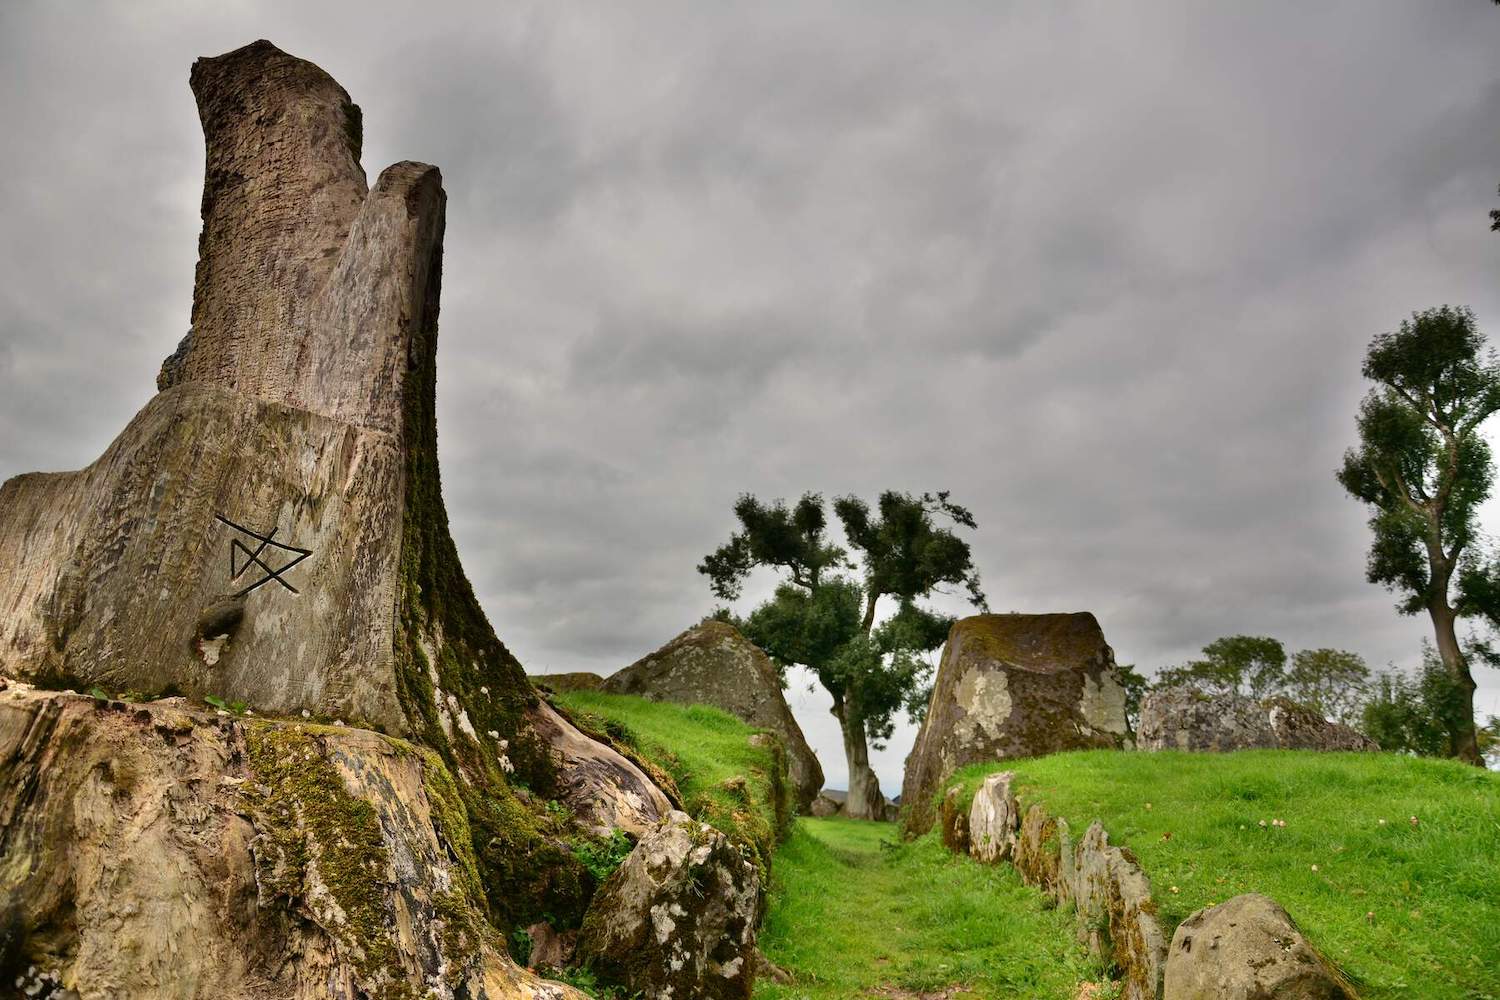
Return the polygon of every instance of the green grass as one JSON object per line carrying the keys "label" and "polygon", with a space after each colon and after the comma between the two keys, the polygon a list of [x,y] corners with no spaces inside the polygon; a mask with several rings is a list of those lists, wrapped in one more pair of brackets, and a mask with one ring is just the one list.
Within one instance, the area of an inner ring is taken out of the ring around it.
{"label": "green grass", "polygon": [[790,805],[783,766],[776,768],[771,750],[749,743],[756,730],[726,712],[707,706],[685,706],[593,691],[574,691],[555,694],[553,700],[585,724],[608,732],[673,777],[687,813],[752,846],[767,867],[778,839],[786,832]]}
{"label": "green grass", "polygon": [[768,957],[797,977],[793,985],[778,985],[764,979],[756,985],[756,1000],[811,1000],[904,994],[870,992],[884,987],[918,992],[962,984],[968,997],[1071,998],[1094,971],[1075,939],[1071,915],[1048,909],[1040,894],[1022,885],[1011,868],[983,866],[947,852],[933,835],[903,844],[895,825],[852,820],[799,818],[792,835],[777,854],[770,910],[759,941]]}
{"label": "green grass", "polygon": [[1263,751],[1226,754],[1144,753],[1093,751],[969,768],[955,776],[972,792],[985,774],[1008,768],[1017,772],[1022,809],[1037,801],[1067,820],[1076,838],[1095,817],[1102,821],[1113,842],[1133,849],[1152,881],[1154,895],[1169,930],[1196,909],[1247,891],[1265,892],[1284,905],[1315,945],[1355,980],[1365,1000],[1418,996],[1438,1000],[1492,1000],[1500,997],[1500,776],[1453,762],[1390,755]]}

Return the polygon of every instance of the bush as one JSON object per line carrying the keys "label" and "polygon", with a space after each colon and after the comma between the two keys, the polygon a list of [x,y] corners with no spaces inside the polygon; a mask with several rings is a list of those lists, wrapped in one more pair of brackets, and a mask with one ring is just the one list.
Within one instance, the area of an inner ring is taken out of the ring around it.
{"label": "bush", "polygon": [[1364,731],[1385,750],[1407,752],[1422,756],[1444,757],[1452,756],[1451,732],[1455,731],[1466,710],[1461,689],[1428,648],[1417,675],[1386,674],[1377,678],[1372,695],[1363,708],[1362,717]]}

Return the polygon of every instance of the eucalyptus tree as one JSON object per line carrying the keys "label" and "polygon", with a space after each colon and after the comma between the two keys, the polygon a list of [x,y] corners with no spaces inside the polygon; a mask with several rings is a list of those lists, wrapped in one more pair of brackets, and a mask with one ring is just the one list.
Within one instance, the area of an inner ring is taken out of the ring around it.
{"label": "eucalyptus tree", "polygon": [[1455,630],[1459,617],[1476,616],[1500,623],[1500,575],[1482,552],[1476,516],[1478,506],[1490,495],[1494,464],[1479,427],[1500,407],[1500,372],[1470,309],[1444,306],[1414,314],[1396,330],[1374,338],[1361,370],[1374,385],[1361,404],[1357,420],[1359,444],[1347,451],[1337,477],[1346,490],[1369,507],[1373,539],[1367,563],[1367,577],[1400,595],[1399,610],[1407,615],[1425,611],[1431,619],[1438,655],[1455,695],[1445,721],[1450,755],[1481,765],[1473,712],[1475,681]]}
{"label": "eucalyptus tree", "polygon": [[[982,609],[985,601],[967,543],[949,527],[976,528],[971,512],[949,501],[947,492],[915,495],[890,490],[881,495],[875,513],[858,497],[840,497],[832,504],[850,548],[830,542],[824,499],[808,492],[793,507],[780,500],[765,504],[747,493],[733,507],[740,529],[697,566],[719,599],[739,600],[746,577],[756,568],[769,568],[782,577],[773,595],[740,621],[748,635],[782,668],[796,664],[810,669],[832,698],[832,713],[839,720],[849,774],[848,815],[865,819],[879,816],[883,800],[869,760],[869,745],[890,738],[897,709],[910,704],[932,668],[923,655],[942,644],[952,620],[918,603],[949,585],[962,585],[970,601]],[[895,604],[891,615],[879,621],[880,603],[887,599]]]}

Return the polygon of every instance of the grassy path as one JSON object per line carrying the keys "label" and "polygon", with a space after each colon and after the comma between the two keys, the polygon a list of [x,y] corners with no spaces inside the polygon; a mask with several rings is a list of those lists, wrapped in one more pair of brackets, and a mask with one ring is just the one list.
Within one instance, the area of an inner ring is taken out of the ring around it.
{"label": "grassy path", "polygon": [[761,935],[761,946],[771,960],[796,975],[792,986],[761,982],[756,991],[757,1000],[827,1000],[866,997],[905,998],[1073,998],[1081,982],[1098,976],[1074,938],[1071,915],[1044,908],[1042,896],[1024,886],[1008,867],[985,867],[946,852],[932,835],[903,845],[893,825],[846,820],[802,818],[776,857],[771,909]]}

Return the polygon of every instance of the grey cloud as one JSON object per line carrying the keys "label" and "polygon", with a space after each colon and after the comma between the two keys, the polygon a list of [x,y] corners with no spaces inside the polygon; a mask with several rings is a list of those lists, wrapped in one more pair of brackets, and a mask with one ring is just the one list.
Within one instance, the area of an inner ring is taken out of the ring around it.
{"label": "grey cloud", "polygon": [[[1352,433],[1364,345],[1418,307],[1461,301],[1500,339],[1499,239],[1486,230],[1500,171],[1500,12],[1481,2],[1204,5],[1185,0],[1149,5],[696,4],[444,6],[442,16],[393,4],[253,4],[227,11],[170,4],[7,6],[0,35],[0,195],[9,237],[0,247],[0,475],[88,463],[149,395],[157,365],[186,327],[195,250],[201,147],[185,74],[192,59],[264,36],[330,70],[366,111],[366,170],[409,156],[439,164],[450,193],[438,386],[445,491],[465,566],[504,640],[533,668],[614,670],[664,641],[714,605],[694,564],[729,533],[734,496],[946,488],[976,512],[975,552],[995,609],[1096,611],[1121,659],[1154,670],[1231,631],[1270,632],[1294,646],[1347,646],[1377,663],[1414,661],[1425,627],[1364,580],[1365,516],[1331,478]],[[842,772],[837,734],[822,702],[793,685],[799,711],[835,784]],[[892,792],[911,731],[903,728],[877,764]],[[1482,676],[1482,708],[1500,714],[1500,673]]]}

